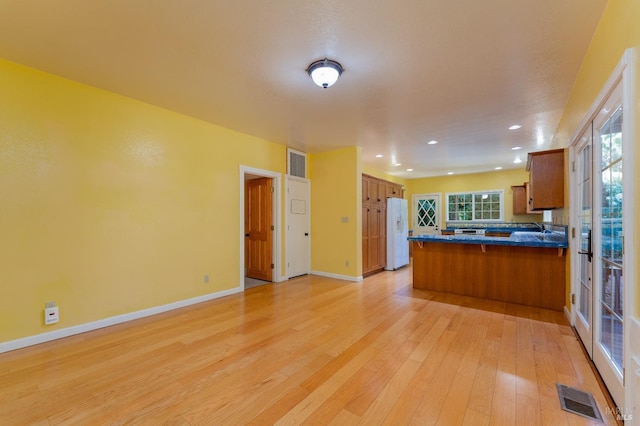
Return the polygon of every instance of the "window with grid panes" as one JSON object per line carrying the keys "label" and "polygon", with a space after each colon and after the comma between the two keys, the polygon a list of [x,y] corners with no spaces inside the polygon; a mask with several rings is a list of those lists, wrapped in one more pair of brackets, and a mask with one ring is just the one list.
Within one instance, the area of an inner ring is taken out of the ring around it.
{"label": "window with grid panes", "polygon": [[461,193],[451,193],[447,194],[447,221],[467,221],[469,222],[478,221],[482,222],[487,221],[503,221],[503,190],[488,191]]}

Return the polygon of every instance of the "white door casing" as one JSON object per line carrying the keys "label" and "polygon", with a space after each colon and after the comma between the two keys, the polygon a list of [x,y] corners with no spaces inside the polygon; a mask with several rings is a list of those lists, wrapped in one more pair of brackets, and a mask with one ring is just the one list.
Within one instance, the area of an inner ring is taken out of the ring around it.
{"label": "white door casing", "polygon": [[244,289],[245,263],[245,231],[244,223],[245,201],[245,179],[249,176],[269,177],[273,179],[273,185],[274,189],[272,207],[272,216],[274,228],[272,243],[273,247],[273,257],[274,267],[272,277],[272,281],[277,282],[282,281],[282,278],[280,265],[282,257],[280,256],[281,250],[281,230],[280,226],[281,220],[281,189],[282,175],[277,172],[240,165],[239,180],[239,184],[240,194],[239,198],[240,204],[239,208],[240,214],[239,220],[240,224],[239,228],[240,250],[239,275],[239,287]]}

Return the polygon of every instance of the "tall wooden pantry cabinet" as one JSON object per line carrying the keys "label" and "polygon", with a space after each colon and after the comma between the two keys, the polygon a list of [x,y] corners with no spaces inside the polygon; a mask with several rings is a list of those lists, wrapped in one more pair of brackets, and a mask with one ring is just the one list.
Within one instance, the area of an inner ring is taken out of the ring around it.
{"label": "tall wooden pantry cabinet", "polygon": [[387,247],[386,224],[387,219],[386,204],[387,198],[403,198],[403,190],[401,185],[362,174],[362,244],[363,266],[363,276],[371,275],[384,269],[387,263],[386,254]]}

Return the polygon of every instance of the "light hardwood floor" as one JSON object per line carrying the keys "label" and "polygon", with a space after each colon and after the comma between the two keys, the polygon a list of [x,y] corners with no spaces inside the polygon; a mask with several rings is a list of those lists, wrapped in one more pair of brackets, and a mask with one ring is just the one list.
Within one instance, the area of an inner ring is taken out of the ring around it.
{"label": "light hardwood floor", "polygon": [[559,409],[556,382],[592,392],[608,425],[616,423],[578,342],[562,313],[411,289],[411,269],[393,272],[384,272],[355,283],[313,276],[252,288],[242,294],[0,355],[0,425],[116,424],[229,425],[241,424],[426,425],[580,425],[597,423]]}

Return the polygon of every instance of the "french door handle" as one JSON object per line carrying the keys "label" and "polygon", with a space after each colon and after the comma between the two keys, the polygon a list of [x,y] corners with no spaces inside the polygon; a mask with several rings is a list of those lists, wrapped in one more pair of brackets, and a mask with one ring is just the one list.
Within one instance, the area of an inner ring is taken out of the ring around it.
{"label": "french door handle", "polygon": [[585,255],[589,256],[588,257],[588,261],[591,262],[593,255],[594,254],[588,251],[578,251],[578,254]]}
{"label": "french door handle", "polygon": [[585,251],[580,250],[579,249],[578,254],[587,255],[588,257],[588,261],[591,262],[592,260],[593,255],[592,248],[592,230],[588,230],[587,241],[587,250]]}

